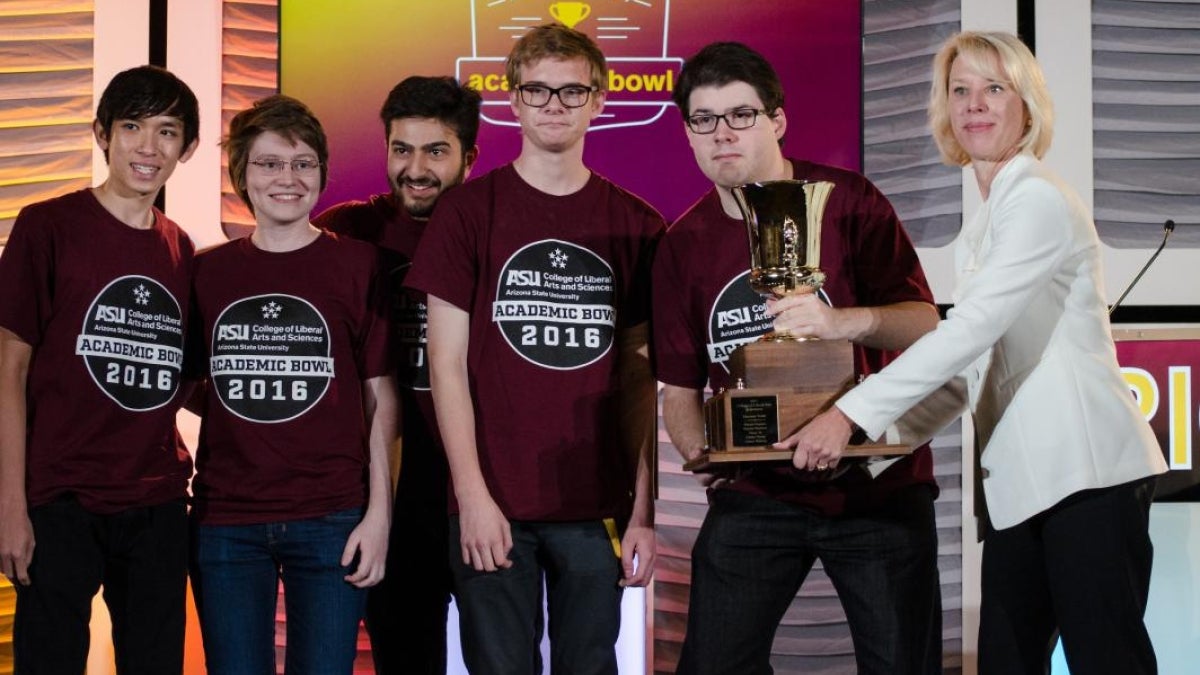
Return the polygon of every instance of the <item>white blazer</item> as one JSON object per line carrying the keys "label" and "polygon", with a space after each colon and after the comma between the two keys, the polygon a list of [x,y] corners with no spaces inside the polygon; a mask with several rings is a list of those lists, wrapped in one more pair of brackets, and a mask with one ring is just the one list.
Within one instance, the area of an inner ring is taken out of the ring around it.
{"label": "white blazer", "polygon": [[1167,470],[1155,436],[1141,414],[1119,370],[1104,302],[1098,240],[1093,223],[1077,195],[1029,153],[1011,159],[994,178],[989,197],[956,241],[957,288],[954,307],[936,329],[920,339],[891,364],[842,397],[836,405],[873,438],[881,437],[904,413],[960,376],[965,379],[969,404],[974,413],[986,503],[994,528],[1002,529],[1016,525],[1081,490],[1117,485]]}

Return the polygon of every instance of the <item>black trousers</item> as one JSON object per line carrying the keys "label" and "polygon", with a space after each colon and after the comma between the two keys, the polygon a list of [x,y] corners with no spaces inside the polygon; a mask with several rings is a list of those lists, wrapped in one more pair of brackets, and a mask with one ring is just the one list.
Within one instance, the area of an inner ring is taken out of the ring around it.
{"label": "black trousers", "polygon": [[941,673],[942,625],[933,491],[926,485],[912,485],[897,491],[883,506],[868,514],[830,518],[772,498],[719,489],[710,496],[710,507],[693,549],[688,622],[677,671],[678,675],[768,675],[773,672],[770,660],[776,630],[815,562],[820,559],[842,602],[854,646],[858,674],[865,675],[932,675]]}
{"label": "black trousers", "polygon": [[117,673],[124,675],[181,673],[183,665],[187,568],[187,515],[183,499],[158,506],[133,508],[113,514],[95,514],[84,509],[75,498],[66,497],[30,510],[36,545],[30,571],[31,585],[16,585],[17,597],[13,634],[15,672],[24,675],[47,673],[84,673],[89,645],[92,601],[101,586],[112,621],[113,640]]}
{"label": "black trousers", "polygon": [[983,551],[981,620],[979,642],[979,675],[1041,675],[1049,672],[1049,660],[1056,635],[1061,634],[1067,662],[1073,675],[1134,675],[1157,672],[1156,659],[1143,619],[1149,590],[1153,553],[1147,524],[1154,486],[1153,477],[1111,487],[1080,492],[1015,527],[988,532]]}
{"label": "black trousers", "polygon": [[447,623],[450,598],[451,574],[446,552],[448,547],[448,519],[445,502],[445,488],[441,487],[441,500],[410,500],[398,493],[395,504],[384,580],[368,592],[365,622],[370,637],[375,670],[378,675],[445,675],[447,667]]}

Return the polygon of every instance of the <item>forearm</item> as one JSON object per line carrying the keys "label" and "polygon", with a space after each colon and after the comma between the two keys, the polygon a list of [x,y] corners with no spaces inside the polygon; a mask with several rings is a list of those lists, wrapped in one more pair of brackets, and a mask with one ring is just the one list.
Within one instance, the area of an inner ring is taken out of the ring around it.
{"label": "forearm", "polygon": [[26,508],[25,474],[26,470],[26,416],[27,412],[26,393],[29,364],[32,352],[31,347],[6,330],[0,328],[0,499],[6,507]]}
{"label": "forearm", "polygon": [[467,359],[468,347],[469,316],[465,311],[430,295],[428,329],[431,388],[437,420],[446,454],[455,493],[460,503],[484,495],[490,496],[481,470],[476,441],[474,410],[469,388]]}
{"label": "forearm", "polygon": [[369,436],[368,513],[381,513],[390,522],[393,488],[390,454],[399,434],[400,422],[400,410],[397,402],[393,380],[390,375],[372,378],[364,382],[365,411],[369,422]]}
{"label": "forearm", "polygon": [[912,301],[907,301],[889,305],[873,307],[855,307],[838,310],[845,315],[845,338],[866,347],[888,350],[903,350],[934,328],[939,320],[936,308],[928,303]]}
{"label": "forearm", "polygon": [[706,446],[703,413],[703,393],[699,390],[664,384],[663,393],[663,415],[669,437],[685,461],[693,460],[702,453]]}
{"label": "forearm", "polygon": [[638,462],[635,483],[633,508],[630,519],[630,525],[653,527],[655,515],[654,509],[655,487],[653,459],[654,453],[650,452],[645,454],[642,459]]}
{"label": "forearm", "polygon": [[434,393],[435,410],[456,494],[460,499],[488,492],[480,465],[476,443],[475,416],[467,384],[465,369],[460,373],[447,373],[443,367],[441,374],[431,371],[431,388]]}
{"label": "forearm", "polygon": [[623,441],[633,468],[634,500],[631,525],[653,526],[654,515],[656,442],[657,432],[657,385],[649,364],[648,325],[642,324],[621,332],[620,336],[621,352],[620,377]]}

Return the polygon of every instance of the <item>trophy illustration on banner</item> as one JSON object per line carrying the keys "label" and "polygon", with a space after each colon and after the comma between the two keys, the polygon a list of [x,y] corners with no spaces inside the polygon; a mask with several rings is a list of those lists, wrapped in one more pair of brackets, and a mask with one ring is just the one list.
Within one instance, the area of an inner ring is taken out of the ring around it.
{"label": "trophy illustration on banner", "polygon": [[[811,336],[774,332],[739,347],[729,357],[729,370],[736,387],[717,392],[703,404],[707,452],[685,464],[685,470],[703,470],[716,463],[790,460],[792,451],[772,449],[771,445],[793,433],[829,406],[855,383],[852,343],[845,340],[821,340]],[[751,256],[750,286],[759,294],[778,298],[818,292],[826,277],[820,268],[820,245],[824,208],[835,185],[829,181],[781,180],[745,184],[732,190],[746,224]],[[865,444],[848,446],[843,456],[852,457],[907,454],[912,449],[904,445]]]}
{"label": "trophy illustration on banner", "polygon": [[479,91],[483,99],[481,120],[490,125],[519,127],[511,109],[511,93],[505,74],[505,59],[516,40],[537,25],[555,22],[589,35],[603,49],[609,70],[605,75],[606,103],[604,110],[589,126],[590,131],[626,128],[652,124],[675,109],[671,97],[683,60],[668,53],[671,0],[471,0],[471,52],[457,57],[455,65],[456,77],[465,84]]}
{"label": "trophy illustration on banner", "polygon": [[549,12],[554,19],[570,28],[574,28],[577,24],[589,15],[591,11],[591,6],[584,2],[555,2],[549,6]]}

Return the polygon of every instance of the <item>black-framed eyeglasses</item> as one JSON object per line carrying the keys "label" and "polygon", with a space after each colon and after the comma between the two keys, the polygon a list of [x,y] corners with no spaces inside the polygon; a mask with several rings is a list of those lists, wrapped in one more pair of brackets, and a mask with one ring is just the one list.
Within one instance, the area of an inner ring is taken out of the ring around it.
{"label": "black-framed eyeglasses", "polygon": [[592,92],[598,91],[599,87],[576,84],[571,84],[556,88],[547,87],[543,85],[530,84],[517,87],[523,103],[532,107],[542,108],[548,105],[552,97],[557,96],[562,105],[567,108],[578,108],[586,105]]}
{"label": "black-framed eyeglasses", "polygon": [[749,108],[738,108],[723,114],[703,113],[695,114],[686,118],[686,124],[693,133],[700,134],[710,134],[715,132],[719,121],[724,120],[729,129],[738,130],[744,130],[754,126],[759,115],[773,117],[764,110]]}
{"label": "black-framed eyeglasses", "polygon": [[311,175],[318,171],[321,165],[317,159],[303,158],[288,160],[273,158],[249,160],[248,163],[258,168],[263,175],[278,175],[282,173],[285,166],[290,166],[292,173],[298,175]]}

